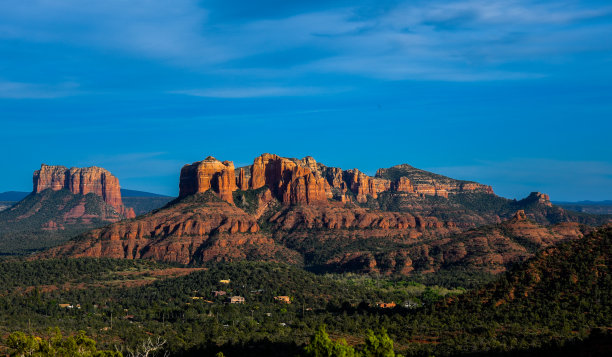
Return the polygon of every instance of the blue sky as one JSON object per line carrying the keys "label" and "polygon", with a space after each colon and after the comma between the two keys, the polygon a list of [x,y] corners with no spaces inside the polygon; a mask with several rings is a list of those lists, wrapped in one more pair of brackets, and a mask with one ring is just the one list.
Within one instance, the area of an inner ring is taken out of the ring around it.
{"label": "blue sky", "polygon": [[176,195],[180,166],[212,155],[244,166],[265,151],[293,157],[312,156],[331,167],[358,168],[372,175],[377,168],[403,163],[459,178],[491,184],[500,196],[521,198],[533,191],[548,192],[553,200],[612,199],[612,45],[612,4],[608,1],[531,1],[527,0],[417,1],[318,1],[56,0],[7,0],[0,2],[0,136],[1,190],[31,190],[31,173],[43,163],[70,166],[103,166],[118,176],[123,187]]}

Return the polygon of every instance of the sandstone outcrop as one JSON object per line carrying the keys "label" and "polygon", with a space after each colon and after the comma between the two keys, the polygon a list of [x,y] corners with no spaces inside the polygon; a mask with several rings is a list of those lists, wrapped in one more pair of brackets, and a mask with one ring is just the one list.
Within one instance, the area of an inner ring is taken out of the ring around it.
{"label": "sandstone outcrop", "polygon": [[481,192],[493,194],[491,187],[472,182],[455,180],[416,169],[408,165],[401,165],[386,169],[379,169],[376,177],[369,176],[357,169],[345,170],[317,163],[312,157],[307,156],[302,159],[287,158],[265,153],[256,158],[252,165],[234,169],[233,163],[228,161],[222,162],[212,157],[183,167],[181,171],[180,190],[180,197],[212,190],[223,200],[233,203],[232,192],[238,190],[245,191],[251,189],[255,190],[267,186],[271,191],[273,196],[285,205],[325,205],[330,200],[346,203],[354,200],[359,203],[366,203],[370,199],[377,199],[382,192],[397,192],[424,196],[429,195],[446,197],[450,194],[465,192]]}
{"label": "sandstone outcrop", "polygon": [[523,261],[533,256],[537,250],[570,240],[580,239],[591,230],[578,224],[566,222],[547,227],[532,222],[520,215],[503,223],[445,236],[420,238],[418,243],[408,245],[399,243],[394,244],[392,249],[368,249],[366,239],[359,245],[362,250],[337,254],[325,261],[326,266],[333,271],[374,272],[386,274],[401,274],[406,275],[418,273],[427,274],[442,270],[465,269],[475,272],[496,274],[507,270],[512,264]]}
{"label": "sandstone outcrop", "polygon": [[256,257],[266,260],[280,260],[297,263],[300,259],[298,254],[278,245],[268,237],[259,233],[260,229],[256,219],[233,205],[202,194],[195,200],[187,199],[179,202],[169,208],[139,217],[135,220],[123,221],[103,228],[90,231],[74,241],[44,253],[43,257],[69,256],[80,257],[105,257],[129,259],[150,259],[187,264],[195,262],[213,260],[229,260]]}
{"label": "sandstone outcrop", "polygon": [[289,231],[298,229],[302,230],[319,229],[377,229],[390,230],[397,229],[401,230],[420,229],[435,229],[453,226],[452,221],[451,223],[443,222],[433,217],[421,217],[402,212],[393,212],[371,211],[358,207],[350,208],[340,207],[333,205],[325,206],[303,206],[285,211],[280,211],[271,217],[268,222],[275,224],[278,229]]}
{"label": "sandstone outcrop", "polygon": [[72,168],[69,169],[63,166],[53,166],[42,164],[40,170],[35,171],[33,177],[33,192],[39,193],[47,189],[55,191],[66,189],[75,194],[85,195],[91,193],[101,197],[105,202],[113,207],[121,214],[127,218],[131,218],[135,217],[134,211],[130,208],[125,207],[122,202],[119,182],[117,178],[108,171],[100,167]]}
{"label": "sandstone outcrop", "polygon": [[221,162],[210,155],[204,160],[187,165],[182,168],[180,176],[179,191],[179,197],[183,197],[197,193],[202,193],[211,190],[217,193],[220,198],[228,202],[233,203],[232,192],[236,190],[236,183],[233,163],[229,161]]}
{"label": "sandstone outcrop", "polygon": [[409,179],[405,177],[400,177],[400,178],[396,180],[393,186],[392,186],[394,190],[400,192],[415,193],[414,187]]}
{"label": "sandstone outcrop", "polygon": [[526,215],[524,210],[518,210],[514,215],[512,219],[515,221],[522,221],[527,219]]}
{"label": "sandstone outcrop", "polygon": [[407,182],[398,182],[404,179],[409,179],[410,186],[413,186],[413,192],[420,194],[448,197],[448,194],[453,194],[465,192],[477,192],[490,194],[494,193],[491,186],[483,185],[475,182],[458,180],[415,168],[407,164],[403,164],[387,168],[382,168],[377,170],[375,177],[385,179],[395,180],[396,187],[402,185],[405,189],[395,189],[399,191],[411,192]]}
{"label": "sandstone outcrop", "polygon": [[221,162],[212,157],[199,162],[184,166],[181,172],[179,197],[184,197],[192,194],[205,192],[209,190],[216,193],[220,198],[233,204],[233,197],[232,192],[238,190],[258,189],[265,186],[269,187],[273,195],[285,205],[326,203],[328,189],[326,181],[317,170],[317,163],[310,156],[300,160],[283,158],[276,155],[264,154],[254,160],[254,164],[247,168],[240,168],[236,176],[233,163],[228,161]]}
{"label": "sandstone outcrop", "polygon": [[251,175],[249,188],[256,189],[266,186],[270,188],[274,196],[278,198],[283,204],[319,204],[326,203],[328,198],[327,193],[328,189],[327,182],[317,169],[317,163],[312,157],[306,157],[301,160],[284,158],[276,155],[264,154],[255,159],[250,171]]}
{"label": "sandstone outcrop", "polygon": [[[584,227],[576,223],[563,223],[552,226],[541,226],[536,222],[548,224],[571,221],[575,216],[551,205],[547,195],[535,193],[520,202],[495,196],[489,186],[453,179],[404,165],[378,170],[375,178],[356,169],[344,170],[319,164],[311,156],[300,159],[264,154],[254,159],[253,165],[236,168],[230,160],[222,162],[212,157],[184,166],[180,172],[180,197],[163,208],[129,221],[124,221],[91,231],[64,245],[48,252],[45,256],[83,256],[140,259],[144,258],[189,264],[211,261],[238,260],[275,260],[327,270],[409,274],[434,272],[455,266],[495,273],[502,271],[514,262],[529,258],[537,248],[582,236]],[[41,186],[61,188],[66,179],[61,173],[51,170],[41,182]],[[84,214],[83,206],[65,211],[66,219]],[[45,221],[45,229],[59,229],[64,220]]]}
{"label": "sandstone outcrop", "polygon": [[245,191],[249,189],[249,182],[247,177],[246,176],[246,169],[244,168],[240,168],[239,170],[239,174],[237,178],[237,188],[240,190]]}
{"label": "sandstone outcrop", "polygon": [[533,200],[539,204],[549,207],[552,207],[552,202],[551,204],[549,195],[538,192],[533,192],[525,199],[529,200]]}
{"label": "sandstone outcrop", "polygon": [[374,199],[378,198],[378,193],[388,191],[391,187],[391,183],[389,180],[373,178],[361,172],[357,169],[344,171],[344,176],[350,189],[356,196],[357,201],[361,203],[368,202],[368,195]]}

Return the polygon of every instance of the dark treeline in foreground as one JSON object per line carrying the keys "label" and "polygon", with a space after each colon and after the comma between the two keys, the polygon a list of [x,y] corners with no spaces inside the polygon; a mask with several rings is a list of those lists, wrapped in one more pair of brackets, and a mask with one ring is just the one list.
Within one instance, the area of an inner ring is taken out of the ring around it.
{"label": "dark treeline in foreground", "polygon": [[[409,281],[350,275],[316,275],[297,268],[275,263],[234,263],[220,264],[179,277],[184,269],[145,261],[97,260],[92,259],[4,262],[0,264],[1,288],[0,295],[0,332],[4,337],[19,330],[27,336],[49,336],[48,329],[57,327],[66,336],[87,336],[97,342],[97,350],[133,352],[144,343],[156,339],[163,342],[158,355],[188,356],[215,355],[221,352],[226,356],[316,356],[315,347],[336,349],[346,355],[364,353],[375,337],[380,346],[393,342],[393,352],[406,356],[485,355],[607,355],[611,352],[612,306],[612,279],[610,272],[612,229],[607,227],[579,240],[548,248],[488,285],[465,292],[461,289],[450,290]],[[244,303],[227,303],[231,296],[244,297]],[[11,346],[4,340],[5,352]],[[325,324],[325,336],[319,329]]]}

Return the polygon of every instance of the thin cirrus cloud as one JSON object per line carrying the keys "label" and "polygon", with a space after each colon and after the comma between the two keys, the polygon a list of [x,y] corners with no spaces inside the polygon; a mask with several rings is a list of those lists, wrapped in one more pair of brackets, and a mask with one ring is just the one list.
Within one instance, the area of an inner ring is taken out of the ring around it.
{"label": "thin cirrus cloud", "polygon": [[8,1],[0,3],[0,38],[9,39],[24,39],[34,42],[47,43],[52,42],[115,51],[137,57],[148,57],[153,59],[174,61],[178,64],[188,63],[197,65],[214,63],[226,59],[225,51],[218,47],[200,31],[207,22],[207,10],[198,6],[197,2],[188,0],[160,1],[136,0],[128,2],[120,0],[96,1],[78,1],[74,0],[58,1],[25,1]]}
{"label": "thin cirrus cloud", "polygon": [[284,97],[305,96],[314,95],[335,93],[348,90],[348,88],[318,87],[241,87],[229,88],[224,88],[194,89],[173,91],[169,92],[175,94],[180,94],[198,97],[215,98],[247,98],[270,97]]}
{"label": "thin cirrus cloud", "polygon": [[75,83],[45,84],[4,81],[0,80],[0,98],[5,99],[48,99],[65,97],[77,94],[79,85]]}
{"label": "thin cirrus cloud", "polygon": [[405,2],[375,15],[364,14],[359,6],[306,13],[279,19],[259,20],[233,26],[219,36],[243,48],[242,56],[248,56],[258,52],[274,53],[288,47],[302,47],[305,51],[322,52],[324,56],[305,64],[296,65],[289,63],[279,70],[289,69],[294,73],[316,73],[347,74],[386,79],[449,80],[477,80],[538,78],[547,75],[535,69],[509,69],[500,67],[535,62],[549,64],[588,51],[609,51],[612,47],[606,36],[612,29],[610,23],[590,24],[589,22],[612,14],[612,7],[597,8],[581,7],[571,2],[551,4],[534,3],[529,1],[469,1],[465,2]]}
{"label": "thin cirrus cloud", "polygon": [[469,1],[461,2],[414,4],[401,5],[376,19],[362,19],[364,31],[341,36],[334,45],[343,49],[342,53],[308,64],[307,68],[312,71],[345,72],[389,79],[452,80],[496,80],[538,78],[547,75],[536,70],[501,69],[501,66],[519,65],[523,62],[533,62],[547,64],[562,60],[567,61],[567,57],[587,51],[610,51],[612,47],[605,34],[611,31],[612,27],[609,23],[589,25],[587,21],[611,15],[612,7],[597,9],[577,9],[571,6],[562,7],[557,4],[532,4],[526,1],[510,2],[497,2]]}
{"label": "thin cirrus cloud", "polygon": [[[352,75],[385,80],[429,80],[470,81],[527,79],[547,76],[548,68],[533,68],[533,63],[548,66],[586,52],[610,51],[612,45],[608,39],[612,26],[609,22],[597,20],[612,15],[612,7],[592,2],[563,1],[547,2],[525,0],[509,1],[400,1],[378,6],[368,1],[352,3],[340,2],[325,8],[320,2],[310,8],[301,6],[269,18],[260,13],[257,17],[239,16],[232,18],[214,16],[230,4],[191,1],[187,0],[159,1],[136,0],[128,3],[118,0],[91,2],[84,6],[82,1],[7,1],[0,4],[0,39],[25,39],[32,42],[61,42],[136,58],[146,58],[208,77],[242,72],[245,80],[255,83],[288,76],[305,79],[313,74],[330,75]],[[299,55],[283,64],[274,59],[275,55],[293,49],[313,59],[300,64]],[[267,89],[274,97],[282,91]],[[232,6],[240,7],[242,2],[237,0]]]}

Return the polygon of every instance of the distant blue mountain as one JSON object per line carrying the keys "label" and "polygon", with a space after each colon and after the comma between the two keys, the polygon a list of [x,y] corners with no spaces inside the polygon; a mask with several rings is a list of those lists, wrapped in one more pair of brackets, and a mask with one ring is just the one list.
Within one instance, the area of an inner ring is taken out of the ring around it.
{"label": "distant blue mountain", "polygon": [[0,193],[0,201],[20,201],[27,196],[30,192],[9,191],[8,191],[6,192]]}
{"label": "distant blue mountain", "polygon": [[[8,191],[0,193],[0,201],[20,201],[32,192]],[[147,192],[134,190],[125,189],[121,189],[121,193],[122,197],[170,197],[163,195]]]}
{"label": "distant blue mountain", "polygon": [[587,205],[606,206],[612,206],[612,200],[596,201],[592,201],[586,200],[584,201],[570,202],[554,201],[551,203],[558,205]]}
{"label": "distant blue mountain", "polygon": [[125,189],[121,189],[121,193],[122,197],[171,197],[169,196],[148,192],[133,190]]}

